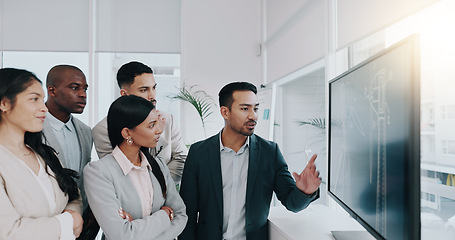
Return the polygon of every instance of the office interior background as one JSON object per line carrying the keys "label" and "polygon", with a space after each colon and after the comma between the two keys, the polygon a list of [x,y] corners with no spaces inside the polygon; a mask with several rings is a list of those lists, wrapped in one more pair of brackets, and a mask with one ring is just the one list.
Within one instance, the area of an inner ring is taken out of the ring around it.
{"label": "office interior background", "polygon": [[[315,120],[324,122],[327,116],[328,96],[328,81],[389,46],[414,33],[420,34],[421,48],[421,158],[416,160],[421,162],[421,222],[437,231],[455,228],[455,82],[455,68],[452,63],[455,53],[455,0],[303,0],[291,1],[257,0],[244,1],[176,0],[135,0],[131,1],[109,0],[0,0],[0,66],[23,68],[34,72],[44,82],[48,69],[57,64],[71,64],[80,67],[86,75],[89,86],[87,107],[82,115],[75,115],[91,127],[106,116],[110,103],[120,95],[115,78],[117,69],[126,62],[133,60],[141,61],[153,68],[157,82],[158,108],[172,113],[180,127],[185,143],[189,145],[219,132],[224,124],[218,110],[217,95],[222,86],[231,81],[250,81],[260,88],[260,100],[264,103],[259,115],[258,134],[278,142],[291,171],[301,172],[311,154],[319,153],[317,164],[323,178],[322,195],[318,202],[334,208],[339,208],[326,194],[327,160],[327,130],[324,124],[301,124]],[[207,119],[204,128],[195,110],[190,104],[169,98],[184,86],[205,91],[213,100],[212,113]]]}

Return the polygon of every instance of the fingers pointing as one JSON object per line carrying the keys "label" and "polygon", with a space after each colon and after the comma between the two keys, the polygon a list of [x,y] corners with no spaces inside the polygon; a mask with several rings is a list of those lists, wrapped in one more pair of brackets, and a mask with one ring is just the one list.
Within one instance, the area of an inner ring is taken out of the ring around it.
{"label": "fingers pointing", "polygon": [[309,162],[309,163],[313,163],[313,165],[317,157],[317,154],[314,154],[311,158]]}

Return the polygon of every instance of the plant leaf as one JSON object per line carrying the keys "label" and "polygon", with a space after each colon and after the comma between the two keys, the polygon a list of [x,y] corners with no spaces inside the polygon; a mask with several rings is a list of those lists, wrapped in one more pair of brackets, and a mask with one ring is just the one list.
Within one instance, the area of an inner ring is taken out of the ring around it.
{"label": "plant leaf", "polygon": [[179,88],[178,94],[167,96],[172,99],[176,99],[187,102],[194,106],[195,110],[197,111],[202,123],[204,130],[206,136],[205,122],[206,118],[212,114],[213,112],[211,109],[214,104],[212,97],[202,90],[197,90],[193,89],[198,85],[186,86],[185,85]]}

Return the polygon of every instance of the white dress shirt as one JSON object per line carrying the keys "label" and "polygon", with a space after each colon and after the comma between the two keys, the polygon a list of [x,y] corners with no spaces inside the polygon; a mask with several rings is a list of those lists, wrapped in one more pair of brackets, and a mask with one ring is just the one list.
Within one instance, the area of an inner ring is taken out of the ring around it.
{"label": "white dress shirt", "polygon": [[221,165],[223,188],[223,240],[242,240],[246,239],[245,214],[246,193],[249,155],[249,136],[244,144],[237,153],[233,150],[227,147],[224,147],[221,140],[221,133],[220,136],[220,149]]}

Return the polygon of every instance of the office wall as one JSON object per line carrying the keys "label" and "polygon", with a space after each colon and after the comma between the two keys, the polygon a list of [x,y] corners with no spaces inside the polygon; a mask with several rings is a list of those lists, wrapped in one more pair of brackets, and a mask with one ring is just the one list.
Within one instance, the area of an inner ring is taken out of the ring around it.
{"label": "office wall", "polygon": [[325,45],[326,45],[325,34],[327,30],[325,19],[325,1],[306,0],[294,1],[284,1],[266,0],[266,30],[267,72],[267,83],[273,82],[314,62],[324,57]]}
{"label": "office wall", "polygon": [[[182,5],[182,53],[181,58],[182,82],[187,85],[200,85],[196,87],[205,91],[212,96],[216,104],[213,115],[208,119],[207,129],[207,137],[219,132],[225,124],[219,113],[218,100],[217,95],[222,86],[233,81],[249,81],[259,86],[261,82],[261,57],[257,55],[257,47],[261,40],[261,1],[257,0],[243,1],[244,0],[223,1],[199,0],[183,0]],[[182,116],[181,127],[186,144],[205,138],[201,124],[193,107],[186,103],[182,105]]]}

